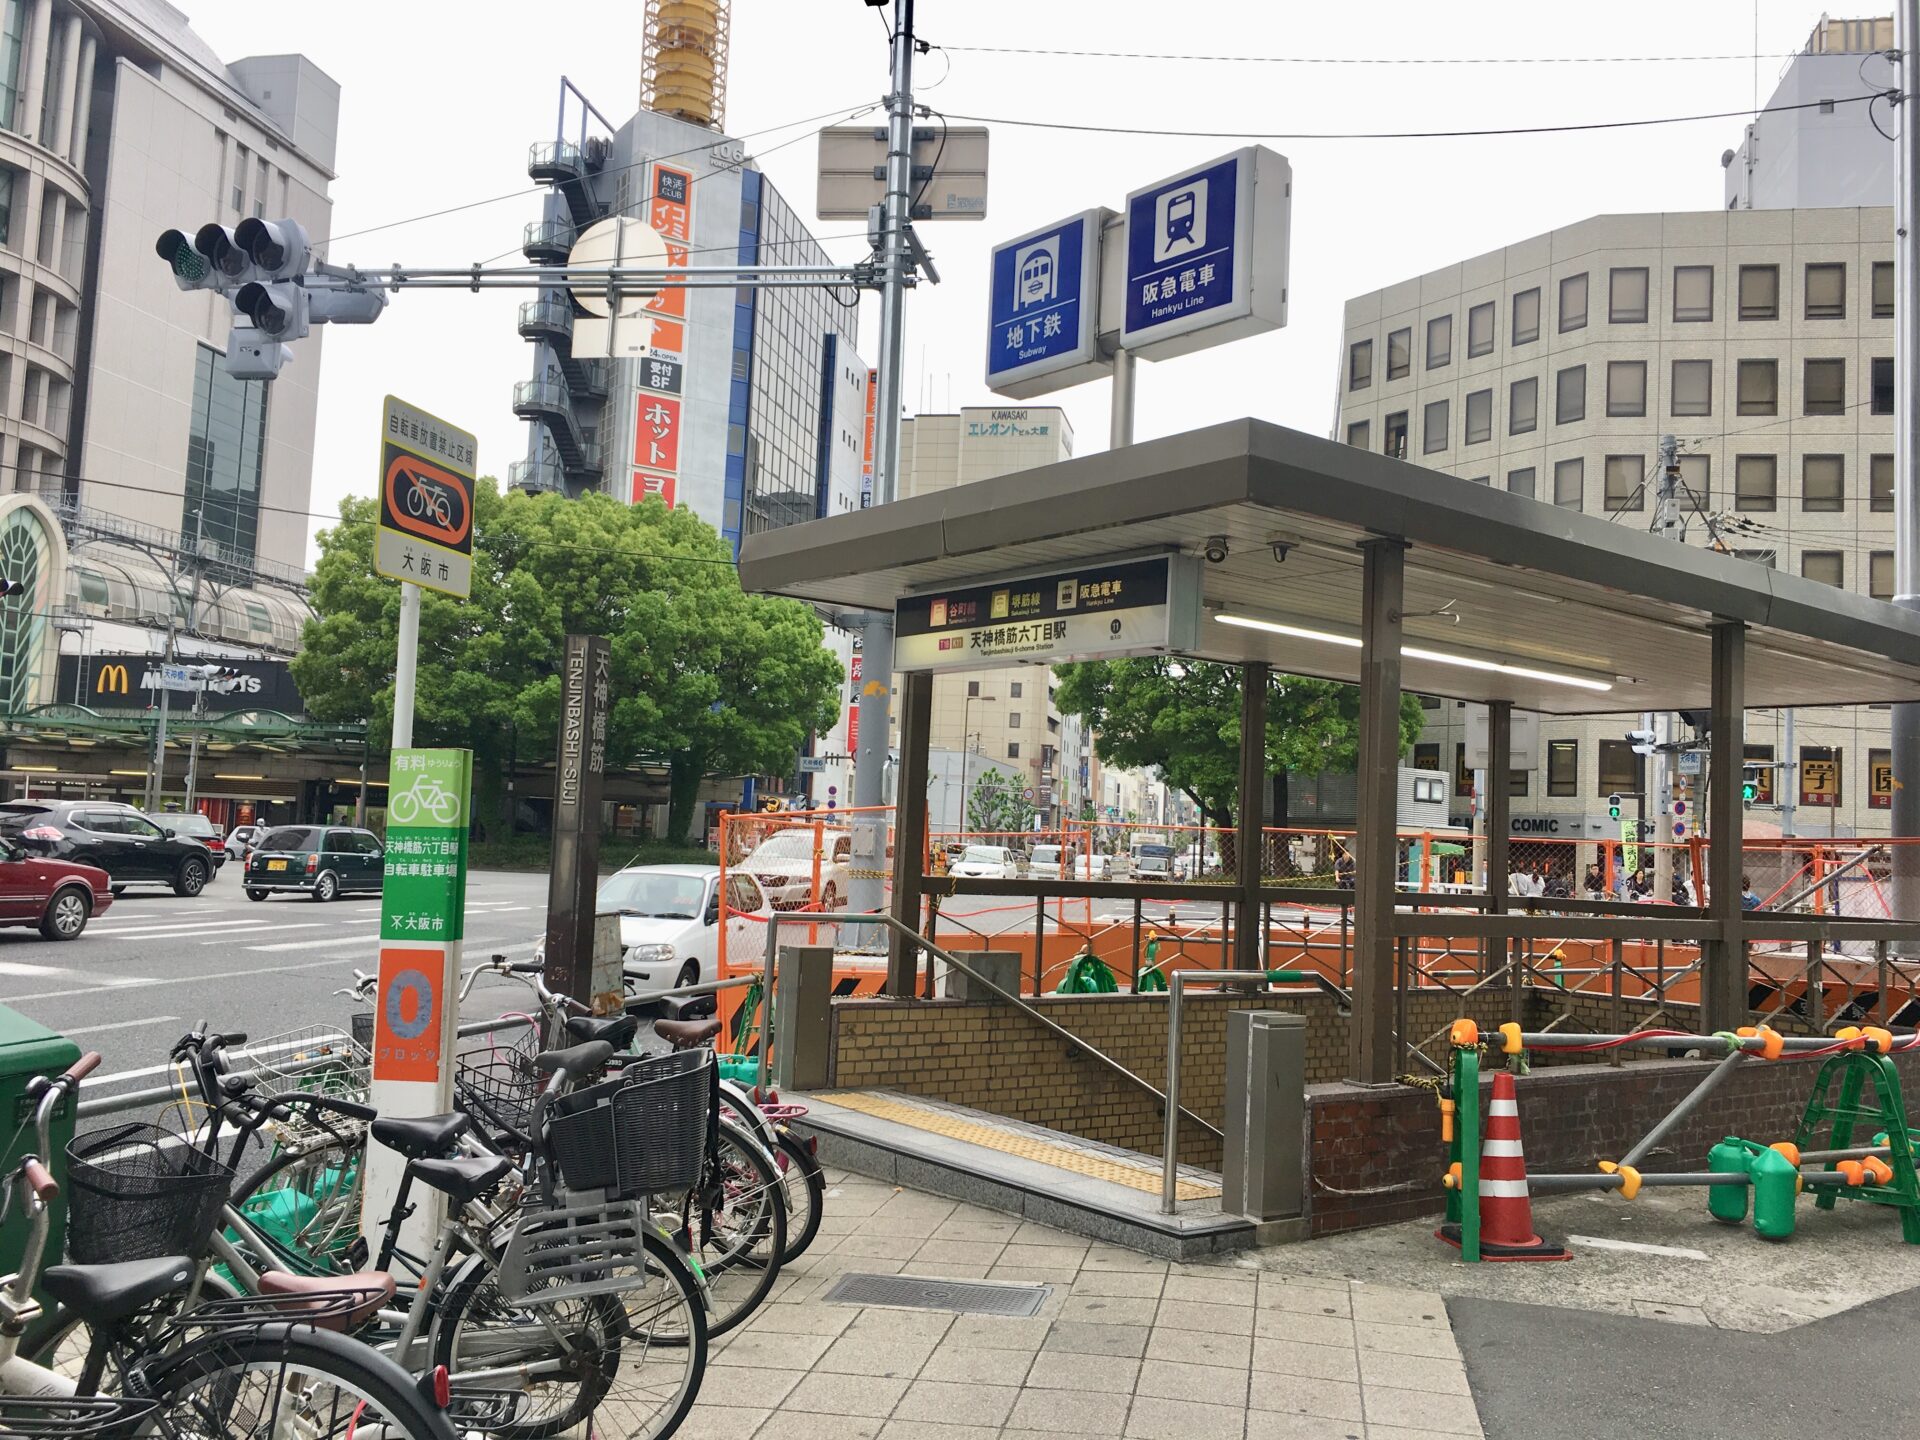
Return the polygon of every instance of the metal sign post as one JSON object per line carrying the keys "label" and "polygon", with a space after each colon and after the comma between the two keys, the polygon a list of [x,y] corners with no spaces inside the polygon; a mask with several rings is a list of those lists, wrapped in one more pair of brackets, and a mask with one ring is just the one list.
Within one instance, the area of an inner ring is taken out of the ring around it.
{"label": "metal sign post", "polygon": [[545,960],[547,983],[553,991],[590,1002],[596,994],[592,975],[602,797],[611,670],[610,643],[602,636],[568,635],[565,648],[554,804],[554,839],[547,919]]}

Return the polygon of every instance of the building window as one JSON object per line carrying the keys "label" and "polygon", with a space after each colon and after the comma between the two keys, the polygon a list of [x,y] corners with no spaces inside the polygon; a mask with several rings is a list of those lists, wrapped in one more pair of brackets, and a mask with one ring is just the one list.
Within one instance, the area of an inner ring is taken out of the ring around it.
{"label": "building window", "polygon": [[1556,424],[1574,423],[1584,419],[1586,367],[1582,365],[1564,368],[1556,375]]}
{"label": "building window", "polygon": [[1507,489],[1511,493],[1531,499],[1536,498],[1536,471],[1534,467],[1525,467],[1508,471],[1507,477]]}
{"label": "building window", "polygon": [[969,681],[967,684],[967,696],[970,698],[978,698],[980,695],[980,682],[976,681]]}
{"label": "building window", "polygon": [[1649,270],[1644,267],[1616,267],[1609,271],[1609,323],[1646,323],[1649,311]]}
{"label": "building window", "polygon": [[1540,331],[1540,311],[1541,291],[1536,287],[1515,294],[1512,299],[1511,328],[1512,332],[1511,344],[1517,346],[1537,341]]}
{"label": "building window", "polygon": [[1874,512],[1889,513],[1895,509],[1894,492],[1894,456],[1882,453],[1870,455],[1870,510]]}
{"label": "building window", "polygon": [[1563,333],[1583,328],[1587,325],[1588,300],[1588,276],[1584,273],[1563,278],[1559,283],[1559,309],[1558,330]]}
{"label": "building window", "polygon": [[1803,457],[1802,496],[1801,510],[1811,512],[1841,512],[1844,508],[1844,457],[1837,454],[1811,454]]}
{"label": "building window", "polygon": [[1709,457],[1704,455],[1684,455],[1679,457],[1680,483],[1688,504],[1705,511],[1709,506],[1711,490]]}
{"label": "building window", "polygon": [[1349,389],[1355,391],[1369,387],[1372,379],[1372,357],[1373,343],[1371,339],[1356,342],[1350,346]]}
{"label": "building window", "polygon": [[1010,741],[1007,745],[1007,759],[1020,759],[1020,743],[1017,741]]}
{"label": "building window", "polygon": [[250,564],[256,555],[264,442],[268,416],[268,381],[234,379],[211,346],[198,346],[186,460],[186,482],[180,531],[189,545],[209,539],[240,560]]}
{"label": "building window", "polygon": [[1640,417],[1646,414],[1646,390],[1647,366],[1645,361],[1608,361],[1606,411],[1608,417]]}
{"label": "building window", "polygon": [[1570,797],[1578,794],[1578,741],[1571,739],[1549,741],[1547,747],[1547,796],[1552,797]]}
{"label": "building window", "polygon": [[1509,769],[1509,797],[1524,798],[1529,794],[1530,771],[1523,769]]}
{"label": "building window", "polygon": [[0,29],[0,128],[20,132],[28,118],[18,114],[21,102],[20,69],[25,44],[29,6],[25,0],[4,0],[4,27]]}
{"label": "building window", "polygon": [[[11,216],[14,205],[16,172],[9,167],[0,166],[0,245],[8,244],[11,236]],[[10,2],[7,8],[10,16],[17,7]]]}
{"label": "building window", "polygon": [[1713,320],[1714,268],[1709,265],[1685,265],[1673,267],[1673,318],[1675,322],[1704,322]]}
{"label": "building window", "polygon": [[1440,745],[1435,743],[1416,743],[1413,752],[1413,769],[1432,771],[1440,769]]}
{"label": "building window", "polygon": [[1711,416],[1712,412],[1712,361],[1705,359],[1672,361],[1670,413],[1677,417]]}
{"label": "building window", "polygon": [[1554,469],[1554,504],[1565,508],[1582,509],[1584,496],[1584,457],[1574,457],[1556,462]]}
{"label": "building window", "polygon": [[1425,367],[1430,370],[1448,365],[1451,359],[1451,314],[1434,317],[1427,322],[1426,333],[1426,352]]}
{"label": "building window", "polygon": [[1465,405],[1465,425],[1464,442],[1469,445],[1489,441],[1492,433],[1492,389],[1484,389],[1467,394]]}
{"label": "building window", "polygon": [[1426,403],[1423,414],[1423,454],[1431,454],[1446,450],[1449,443],[1449,400],[1442,399]]}
{"label": "building window", "polygon": [[1743,748],[1743,760],[1746,766],[1753,767],[1751,772],[1755,788],[1755,803],[1764,806],[1774,805],[1774,746],[1767,744],[1746,744]]}
{"label": "building window", "polygon": [[1624,511],[1638,511],[1644,509],[1646,467],[1644,455],[1628,454],[1624,455],[1608,455],[1605,460],[1604,489],[1604,509],[1609,513]]}
{"label": "building window", "polygon": [[1892,318],[1895,313],[1895,264],[1890,261],[1872,262],[1871,278],[1872,292],[1871,303],[1873,318]]}
{"label": "building window", "polygon": [[1490,301],[1469,308],[1468,317],[1468,357],[1473,358],[1491,353],[1494,348],[1495,334],[1495,305]]}
{"label": "building window", "polygon": [[1410,370],[1411,328],[1390,332],[1387,342],[1387,377],[1389,381],[1406,377]]}
{"label": "building window", "polygon": [[1636,754],[1630,740],[1598,740],[1598,791],[1603,794],[1636,794],[1644,791],[1643,776],[1644,757]]}
{"label": "building window", "polygon": [[1805,319],[1845,319],[1846,267],[1844,263],[1808,263],[1805,268]]}
{"label": "building window", "polygon": [[1022,717],[1021,712],[1009,712],[1007,718],[1007,724],[1009,729],[1017,729],[1021,728],[1022,722]]}
{"label": "building window", "polygon": [[1869,594],[1871,598],[1891,602],[1894,593],[1895,575],[1895,555],[1893,551],[1875,551],[1870,553],[1869,580]]}
{"label": "building window", "polygon": [[1735,509],[1746,511],[1774,511],[1777,504],[1777,455],[1738,455],[1735,462]]}
{"label": "building window", "polygon": [[1023,699],[1023,683],[1016,681],[1009,684],[1009,699]]}
{"label": "building window", "polygon": [[1752,360],[1742,359],[1737,364],[1737,412],[1741,415],[1773,415],[1778,413],[1778,362],[1774,360]]}
{"label": "building window", "polygon": [[1777,320],[1779,313],[1779,267],[1775,265],[1742,265],[1739,270],[1738,288],[1739,320]]}
{"label": "building window", "polygon": [[1809,416],[1843,415],[1845,411],[1845,360],[1840,358],[1809,358],[1804,361],[1803,384],[1803,413]]}
{"label": "building window", "polygon": [[1895,380],[1894,359],[1890,357],[1873,357],[1870,361],[1870,414],[1890,416],[1895,413]]}
{"label": "building window", "polygon": [[1408,411],[1389,413],[1385,418],[1383,453],[1392,458],[1406,459],[1408,451]]}
{"label": "building window", "polygon": [[1843,553],[1839,551],[1803,551],[1801,558],[1801,573],[1802,577],[1839,588],[1844,585]]}
{"label": "building window", "polygon": [[1734,558],[1758,564],[1770,569],[1777,568],[1777,551],[1771,549],[1759,550],[1736,549],[1731,552]]}
{"label": "building window", "polygon": [[1514,435],[1532,432],[1538,427],[1538,377],[1530,377],[1511,382],[1509,400],[1509,434]]}
{"label": "building window", "polygon": [[1347,428],[1346,443],[1352,447],[1366,449],[1370,443],[1370,422],[1363,420],[1350,423]]}

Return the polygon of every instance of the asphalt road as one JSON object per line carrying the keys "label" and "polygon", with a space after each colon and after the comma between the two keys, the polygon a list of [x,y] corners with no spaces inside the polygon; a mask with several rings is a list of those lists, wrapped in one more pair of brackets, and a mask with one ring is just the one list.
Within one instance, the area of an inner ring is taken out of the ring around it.
{"label": "asphalt road", "polygon": [[[48,942],[32,929],[0,929],[0,1002],[102,1054],[106,1062],[87,1090],[104,1094],[103,1077],[145,1071],[130,1083],[157,1084],[169,1045],[204,1017],[221,1031],[243,1031],[256,1039],[311,1025],[347,1026],[355,1003],[332,992],[350,983],[352,969],[374,970],[377,962],[378,896],[351,896],[324,906],[299,895],[249,902],[231,868],[191,900],[150,886],[130,889],[73,942]],[[470,963],[502,950],[518,959],[528,954],[544,925],[547,876],[481,871],[469,879],[465,945]],[[521,986],[489,977],[467,1002],[469,1016],[489,1016],[520,1007]]]}

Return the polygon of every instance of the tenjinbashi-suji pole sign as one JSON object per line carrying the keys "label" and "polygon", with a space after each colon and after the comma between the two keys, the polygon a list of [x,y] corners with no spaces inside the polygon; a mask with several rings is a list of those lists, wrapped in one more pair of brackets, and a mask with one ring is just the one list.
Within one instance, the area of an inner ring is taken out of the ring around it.
{"label": "tenjinbashi-suji pole sign", "polygon": [[1099,281],[1102,232],[1113,211],[1092,209],[995,246],[990,261],[990,319],[985,380],[992,391],[1013,398],[1027,398],[1098,377],[1111,366],[1099,347]]}
{"label": "tenjinbashi-suji pole sign", "polygon": [[1201,609],[1200,560],[1191,556],[1165,554],[1087,562],[1069,569],[902,597],[896,604],[895,666],[902,671],[941,671],[1011,663],[1053,664],[1065,660],[1190,651],[1198,647]]}
{"label": "tenjinbashi-suji pole sign", "polygon": [[1286,324],[1291,177],[1288,159],[1264,147],[1253,145],[1133,191],[1127,198],[1120,345],[1144,359],[1164,359],[1278,327]]}

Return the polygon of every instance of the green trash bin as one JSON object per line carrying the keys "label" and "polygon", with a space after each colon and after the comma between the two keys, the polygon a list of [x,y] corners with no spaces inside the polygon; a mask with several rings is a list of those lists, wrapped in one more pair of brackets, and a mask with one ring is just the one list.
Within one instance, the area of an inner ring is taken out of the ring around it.
{"label": "green trash bin", "polygon": [[[34,1105],[26,1096],[26,1085],[33,1076],[54,1076],[66,1071],[82,1054],[76,1043],[0,1004],[0,1120],[13,1139],[0,1161],[7,1182],[23,1156],[35,1150],[38,1141],[31,1123]],[[51,1135],[51,1154],[41,1157],[62,1187],[62,1195],[53,1202],[45,1265],[60,1262],[66,1215],[66,1147],[74,1132],[74,1100],[70,1094],[55,1113]],[[19,1204],[12,1204],[0,1232],[0,1275],[18,1272],[30,1225]]]}

